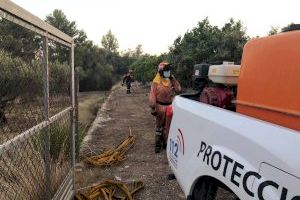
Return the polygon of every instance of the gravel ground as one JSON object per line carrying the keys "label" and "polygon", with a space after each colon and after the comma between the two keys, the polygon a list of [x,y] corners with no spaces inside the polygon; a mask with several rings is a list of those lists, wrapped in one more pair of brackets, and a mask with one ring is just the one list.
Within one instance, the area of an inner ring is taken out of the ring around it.
{"label": "gravel ground", "polygon": [[154,199],[159,200],[175,199],[178,200],[185,199],[184,195],[175,179],[171,181],[167,180],[167,175],[171,172],[167,160],[165,150],[158,154],[154,154],[154,130],[155,124],[154,118],[150,115],[148,107],[148,98],[147,94],[150,88],[144,88],[134,87],[132,95],[127,95],[125,88],[115,87],[110,96],[102,107],[89,132],[84,144],[81,149],[81,156],[87,155],[92,151],[98,153],[111,148],[117,145],[129,135],[129,128],[131,128],[132,132],[136,137],[136,141],[134,147],[126,154],[128,159],[116,166],[104,168],[91,167],[81,162],[77,164],[76,171],[76,188],[82,188],[105,181],[106,179],[121,180],[125,182],[136,181],[143,181],[146,187],[134,196],[136,200],[150,200]]}

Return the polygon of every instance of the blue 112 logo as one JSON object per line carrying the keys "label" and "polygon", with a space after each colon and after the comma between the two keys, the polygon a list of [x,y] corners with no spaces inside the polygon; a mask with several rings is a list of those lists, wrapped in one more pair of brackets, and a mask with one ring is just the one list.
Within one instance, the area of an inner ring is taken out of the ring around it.
{"label": "blue 112 logo", "polygon": [[170,140],[170,149],[169,149],[171,154],[176,158],[178,158],[178,151],[179,147],[178,140],[173,140],[171,137]]}
{"label": "blue 112 logo", "polygon": [[178,128],[178,133],[176,139],[174,139],[170,138],[170,145],[169,149],[171,154],[177,159],[179,154],[179,153],[183,155],[184,155],[185,146],[184,142],[184,138],[181,130],[179,129]]}

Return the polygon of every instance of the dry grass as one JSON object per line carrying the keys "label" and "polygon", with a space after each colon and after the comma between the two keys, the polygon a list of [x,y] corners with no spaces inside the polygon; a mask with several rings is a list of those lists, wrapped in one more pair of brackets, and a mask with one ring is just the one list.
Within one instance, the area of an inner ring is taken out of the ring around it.
{"label": "dry grass", "polygon": [[[14,147],[8,149],[4,149],[0,154],[0,199],[45,199],[45,178],[46,174],[44,145],[45,133],[43,129],[21,142],[15,142]],[[71,163],[70,134],[70,126],[69,115],[66,115],[67,117],[61,119],[49,126],[50,142],[50,165],[51,193],[54,194],[63,181],[64,179],[71,169]]]}
{"label": "dry grass", "polygon": [[[22,199],[26,200],[37,199],[44,199],[46,190],[45,189],[45,164],[42,147],[36,140],[28,140],[21,145],[15,148],[2,153],[0,157],[0,199]],[[51,159],[50,169],[51,189],[53,195],[71,169],[71,159],[69,155],[68,156],[62,147],[59,153],[58,159]]]}
{"label": "dry grass", "polygon": [[83,93],[80,93],[79,96],[79,122],[84,125],[88,125],[88,126],[92,123],[96,116],[98,111],[102,104],[105,100],[108,94],[108,92],[87,92]]}

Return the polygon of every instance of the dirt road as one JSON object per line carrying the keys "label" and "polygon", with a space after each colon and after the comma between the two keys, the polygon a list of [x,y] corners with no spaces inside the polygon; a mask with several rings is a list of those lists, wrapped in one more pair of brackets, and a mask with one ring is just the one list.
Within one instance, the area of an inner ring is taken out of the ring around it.
{"label": "dirt road", "polygon": [[145,189],[136,194],[135,199],[140,200],[148,200],[185,199],[183,193],[175,180],[168,181],[167,176],[170,171],[167,161],[166,152],[162,151],[159,155],[154,153],[154,118],[149,114],[147,93],[150,88],[134,88],[133,95],[127,95],[125,88],[116,87],[112,92],[100,111],[94,123],[93,127],[90,131],[85,143],[81,149],[81,155],[86,155],[92,151],[98,153],[118,145],[123,139],[127,137],[130,127],[136,138],[135,146],[127,154],[127,160],[116,166],[104,168],[91,167],[81,163],[77,166],[76,175],[76,188],[86,187],[103,181],[107,179],[111,179],[116,180],[120,179],[125,182],[135,181],[139,180],[145,182]]}

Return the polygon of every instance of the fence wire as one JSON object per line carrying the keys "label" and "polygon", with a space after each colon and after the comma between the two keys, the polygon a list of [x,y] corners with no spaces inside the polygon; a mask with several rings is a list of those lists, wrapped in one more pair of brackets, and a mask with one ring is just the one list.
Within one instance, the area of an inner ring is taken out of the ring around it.
{"label": "fence wire", "polygon": [[53,35],[49,38],[45,37],[46,33],[41,35],[41,29],[28,29],[25,25],[32,26],[18,18],[1,10],[0,20],[0,199],[50,199],[54,197],[68,175],[73,172],[74,156],[74,106],[72,102],[72,58],[72,49],[59,40],[55,40]]}

